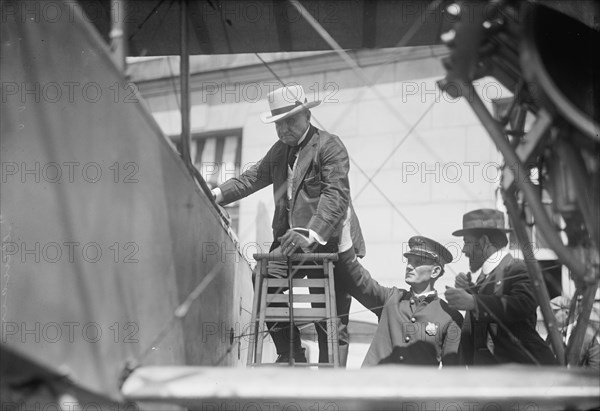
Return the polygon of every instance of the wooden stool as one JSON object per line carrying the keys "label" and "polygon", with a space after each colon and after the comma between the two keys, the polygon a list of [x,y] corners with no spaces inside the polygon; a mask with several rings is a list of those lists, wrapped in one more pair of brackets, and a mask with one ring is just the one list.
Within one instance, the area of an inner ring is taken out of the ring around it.
{"label": "wooden stool", "polygon": [[[262,363],[263,340],[267,334],[266,322],[290,323],[290,360],[289,365],[302,366],[320,366],[339,367],[339,338],[337,330],[337,313],[335,299],[333,264],[338,258],[336,253],[315,253],[293,254],[289,259],[280,254],[262,253],[253,256],[257,262],[253,306],[250,331],[250,341],[248,350],[247,365],[252,366]],[[326,321],[328,332],[328,363],[295,363],[292,346],[294,325],[307,322]],[[322,289],[322,293],[301,294],[294,292],[298,287],[306,287]],[[302,278],[306,275],[304,270],[321,270],[323,275],[317,278]],[[295,303],[312,303],[310,308],[297,307]],[[287,304],[287,306],[271,307],[271,303]],[[282,293],[287,289],[288,295]]]}

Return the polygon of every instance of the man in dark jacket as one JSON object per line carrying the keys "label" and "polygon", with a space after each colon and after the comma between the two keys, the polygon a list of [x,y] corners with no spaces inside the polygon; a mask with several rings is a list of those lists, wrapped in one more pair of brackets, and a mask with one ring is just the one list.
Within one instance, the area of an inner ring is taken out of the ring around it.
{"label": "man in dark jacket", "polygon": [[[309,109],[318,105],[320,101],[307,101],[302,86],[287,86],[275,90],[268,95],[270,112],[263,113],[262,120],[266,123],[274,123],[279,140],[272,146],[263,158],[238,177],[228,180],[213,191],[216,202],[224,204],[234,202],[270,185],[273,190],[275,209],[272,226],[274,239],[271,249],[279,248],[284,255],[305,251],[339,253],[339,259],[335,264],[334,273],[341,363],[345,364],[349,340],[347,329],[351,298],[340,272],[351,270],[361,273],[360,266],[355,257],[365,255],[365,247],[357,217],[353,211],[350,200],[350,189],[348,177],[349,159],[347,151],[339,137],[318,129],[310,123],[311,114]],[[278,362],[287,362],[289,357],[289,334],[283,326],[283,331],[271,333],[279,355]],[[294,333],[294,357],[296,362],[307,362],[300,344],[298,329]],[[318,327],[320,354],[320,362],[326,362],[328,357],[325,332]]]}
{"label": "man in dark jacket", "polygon": [[[471,272],[457,275],[455,288],[447,288],[445,295],[450,307],[460,310],[467,310],[462,330],[460,350],[461,362],[467,365],[488,365],[514,362],[527,364],[548,365],[558,364],[552,352],[536,331],[536,310],[537,304],[525,263],[512,257],[506,250],[507,239],[503,212],[491,209],[478,209],[463,215],[463,229],[453,232],[454,236],[462,236],[464,240],[463,252],[468,259]],[[471,273],[478,276],[475,284],[471,280]]]}
{"label": "man in dark jacket", "polygon": [[459,312],[448,307],[445,301],[439,299],[433,285],[444,274],[444,265],[452,261],[452,254],[439,243],[426,237],[416,236],[409,239],[409,251],[403,255],[408,258],[404,281],[411,286],[409,291],[392,287],[382,287],[365,272],[358,276],[355,270],[349,273],[354,276],[350,290],[351,295],[376,314],[379,318],[379,324],[372,342],[362,366],[368,366],[389,363],[420,365],[457,365],[462,317]]}

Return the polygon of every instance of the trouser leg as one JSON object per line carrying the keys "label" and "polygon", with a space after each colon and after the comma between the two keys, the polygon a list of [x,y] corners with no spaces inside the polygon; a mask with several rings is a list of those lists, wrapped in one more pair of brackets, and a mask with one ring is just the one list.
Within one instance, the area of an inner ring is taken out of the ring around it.
{"label": "trouser leg", "polygon": [[[290,350],[290,339],[292,333],[293,335],[293,339],[294,353],[301,353],[301,341],[299,327],[294,326],[292,331],[289,323],[266,322],[266,325],[270,333],[272,339],[275,345],[276,349],[278,355],[288,355]],[[281,288],[271,287],[267,290],[269,294],[280,293],[284,293],[288,288]],[[288,304],[284,303],[271,303],[268,307],[288,307]],[[253,275],[253,286],[255,279]]]}
{"label": "trouser leg", "polygon": [[336,308],[338,317],[336,322],[339,341],[339,351],[340,365],[345,367],[346,365],[350,340],[348,328],[349,322],[349,314],[352,302],[352,298],[347,289],[343,281],[340,281],[339,271],[344,269],[343,264],[337,264],[334,268],[334,275],[336,298]]}
{"label": "trouser leg", "polygon": [[[349,340],[348,326],[349,318],[349,314],[352,298],[344,289],[343,282],[338,282],[336,272],[341,269],[334,265],[334,285],[337,317],[334,322],[337,332],[339,344],[340,362],[341,367],[346,365]],[[328,342],[334,335],[331,330],[328,330],[326,320],[315,324],[317,332],[319,351],[319,362],[324,363],[329,362],[328,355]],[[309,278],[313,275],[312,271],[308,273]],[[312,292],[324,292],[316,290],[311,290]],[[314,303],[313,307],[320,306]],[[317,275],[321,275],[319,272]]]}

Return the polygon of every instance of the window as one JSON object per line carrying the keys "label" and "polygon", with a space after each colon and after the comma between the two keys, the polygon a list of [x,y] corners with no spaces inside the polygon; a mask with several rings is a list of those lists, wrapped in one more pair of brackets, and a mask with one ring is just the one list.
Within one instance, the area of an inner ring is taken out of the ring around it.
{"label": "window", "polygon": [[[241,147],[242,129],[232,129],[230,130],[225,130],[193,134],[191,138],[190,153],[194,166],[198,169],[210,188],[214,188],[229,179],[233,177],[239,176],[241,165]],[[231,217],[231,228],[237,233],[239,222],[239,203],[235,202],[224,207]]]}

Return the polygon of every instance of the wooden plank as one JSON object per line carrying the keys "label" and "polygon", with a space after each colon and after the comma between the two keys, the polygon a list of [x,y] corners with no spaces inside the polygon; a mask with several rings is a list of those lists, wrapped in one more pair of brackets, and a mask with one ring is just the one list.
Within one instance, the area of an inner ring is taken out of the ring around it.
{"label": "wooden plank", "polygon": [[[317,373],[310,369],[290,367],[259,367],[255,368],[199,367],[182,366],[168,367],[149,366],[136,368],[123,385],[122,392],[125,398],[134,401],[180,404],[192,409],[200,409],[207,404],[215,405],[212,409],[231,409],[231,403],[241,409],[256,409],[256,404],[263,409],[316,409],[315,402],[319,405],[319,410],[502,410],[517,410],[594,409],[600,406],[600,387],[598,373],[577,368],[546,367],[506,364],[501,366],[459,367],[436,367],[391,365],[364,368],[359,370],[319,369]],[[409,377],[398,381],[400,375]],[[272,407],[275,402],[280,408]]]}
{"label": "wooden plank", "polygon": [[[292,261],[320,261],[324,259],[331,261],[337,261],[338,257],[336,253],[304,253],[300,254],[294,254],[289,257]],[[254,260],[262,259],[266,259],[270,261],[287,261],[286,257],[279,253],[258,253],[253,255]]]}
{"label": "wooden plank", "polygon": [[[303,303],[316,302],[321,303],[325,303],[327,299],[325,294],[293,294],[293,302]],[[267,304],[280,302],[283,303],[288,303],[288,295],[284,294],[271,294],[267,296]]]}
{"label": "wooden plank", "polygon": [[[309,287],[324,288],[323,279],[315,278],[317,279],[293,279],[294,287]],[[270,288],[271,287],[275,287],[288,288],[288,279],[272,278],[266,278]]]}
{"label": "wooden plank", "polygon": [[[310,367],[329,368],[334,368],[333,364],[327,363],[295,363],[293,367],[304,368]],[[253,364],[253,367],[289,367],[291,366],[287,363],[263,363],[259,364]]]}
{"label": "wooden plank", "polygon": [[[294,319],[297,321],[314,321],[321,320],[326,318],[326,308],[294,308]],[[285,322],[289,321],[289,307],[267,307],[266,312],[266,318],[270,321],[278,321]]]}

